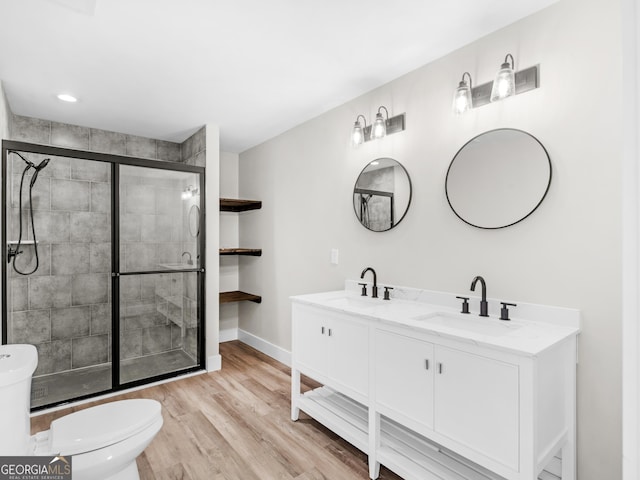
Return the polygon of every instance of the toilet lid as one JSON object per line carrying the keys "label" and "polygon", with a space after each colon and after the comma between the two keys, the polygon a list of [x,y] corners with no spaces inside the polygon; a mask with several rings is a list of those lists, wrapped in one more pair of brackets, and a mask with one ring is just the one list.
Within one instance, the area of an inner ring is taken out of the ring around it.
{"label": "toilet lid", "polygon": [[158,401],[147,399],[132,399],[113,402],[93,407],[73,413],[53,421],[50,428],[51,452],[64,455],[72,455],[91,451],[117,443],[142,431],[161,417],[161,407]]}

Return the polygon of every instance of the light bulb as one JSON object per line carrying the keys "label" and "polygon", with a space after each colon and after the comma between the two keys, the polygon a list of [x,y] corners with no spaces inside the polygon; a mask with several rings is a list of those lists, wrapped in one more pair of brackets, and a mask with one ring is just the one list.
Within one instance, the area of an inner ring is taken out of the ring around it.
{"label": "light bulb", "polygon": [[464,113],[472,108],[472,101],[471,88],[464,80],[459,83],[459,87],[455,91],[453,103],[453,110],[455,114],[460,114]]}
{"label": "light bulb", "polygon": [[496,75],[492,88],[490,100],[491,102],[498,101],[511,96],[515,95],[515,73],[512,65],[505,61]]}
{"label": "light bulb", "polygon": [[372,127],[371,136],[372,139],[378,139],[383,138],[386,134],[386,123],[381,113],[377,112],[375,120]]}
{"label": "light bulb", "polygon": [[353,146],[358,146],[362,144],[364,140],[364,137],[363,128],[359,120],[357,120],[354,125],[352,133],[352,142]]}

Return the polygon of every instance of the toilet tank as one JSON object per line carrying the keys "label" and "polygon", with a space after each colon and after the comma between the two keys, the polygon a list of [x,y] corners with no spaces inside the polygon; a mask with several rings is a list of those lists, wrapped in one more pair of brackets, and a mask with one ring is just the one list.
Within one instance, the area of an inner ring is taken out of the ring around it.
{"label": "toilet tank", "polygon": [[37,365],[37,349],[32,345],[13,344],[13,345],[0,345],[0,456],[13,455],[26,455],[31,454],[28,450],[30,434],[30,403],[31,379]]}

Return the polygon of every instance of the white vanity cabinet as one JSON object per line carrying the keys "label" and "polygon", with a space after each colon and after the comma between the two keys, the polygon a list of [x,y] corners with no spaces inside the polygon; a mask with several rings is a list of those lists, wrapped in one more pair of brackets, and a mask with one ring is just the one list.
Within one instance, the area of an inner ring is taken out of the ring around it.
{"label": "white vanity cabinet", "polygon": [[293,343],[297,346],[293,351],[294,362],[299,371],[326,385],[338,390],[360,402],[364,402],[368,397],[369,373],[369,328],[367,324],[344,314],[302,305],[293,305]]}
{"label": "white vanity cabinet", "polygon": [[[454,313],[429,305],[418,315],[419,307],[408,302],[376,303],[343,293],[343,301],[337,292],[295,297],[292,307],[292,420],[302,410],[369,455],[370,478],[377,478],[381,463],[408,480],[432,478],[450,479],[533,480],[549,477],[543,471],[550,466],[564,480],[575,480],[575,385],[579,312],[549,307],[531,308],[545,318],[555,314],[561,324],[517,321],[507,322]],[[304,394],[300,392],[300,374],[306,374],[325,386]]]}
{"label": "white vanity cabinet", "polygon": [[374,377],[376,410],[386,416],[401,423],[426,436],[432,437],[437,436],[439,443],[451,447],[460,447],[475,453],[476,459],[494,461],[517,471],[518,466],[519,406],[519,366],[411,337],[382,329],[377,329],[375,333],[375,372]]}
{"label": "white vanity cabinet", "polygon": [[433,397],[435,364],[434,359],[434,344],[406,336],[379,329],[374,334],[375,341],[374,368],[374,384],[376,409],[383,414],[413,428],[418,431],[425,429],[433,430],[434,399]]}

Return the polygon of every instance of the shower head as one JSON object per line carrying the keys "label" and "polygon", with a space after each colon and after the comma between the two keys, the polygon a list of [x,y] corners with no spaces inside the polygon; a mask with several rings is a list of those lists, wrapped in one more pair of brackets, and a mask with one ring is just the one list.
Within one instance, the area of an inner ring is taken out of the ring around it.
{"label": "shower head", "polygon": [[35,165],[35,170],[38,171],[39,171],[46,167],[50,160],[48,157],[47,159],[45,159],[36,166]]}
{"label": "shower head", "polygon": [[48,157],[47,159],[45,159],[36,166],[32,165],[35,171],[31,179],[30,184],[31,188],[33,187],[38,177],[39,172],[46,167],[50,160]]}

